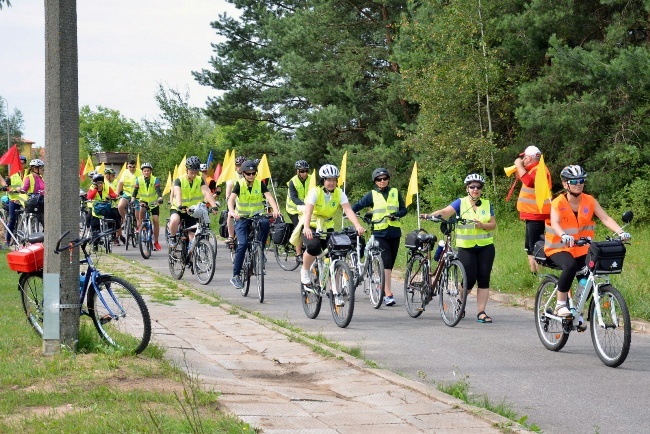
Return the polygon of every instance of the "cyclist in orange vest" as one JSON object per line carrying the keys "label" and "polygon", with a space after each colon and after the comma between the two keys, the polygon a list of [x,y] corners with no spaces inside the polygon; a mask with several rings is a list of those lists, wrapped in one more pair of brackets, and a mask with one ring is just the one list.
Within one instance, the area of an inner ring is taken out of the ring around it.
{"label": "cyclist in orange vest", "polygon": [[[525,221],[526,226],[525,241],[525,249],[527,253],[529,266],[532,273],[536,274],[538,270],[538,266],[533,255],[533,249],[536,242],[539,241],[544,234],[545,226],[544,222],[550,217],[550,200],[545,200],[541,213],[538,208],[535,193],[535,179],[538,165],[542,154],[538,147],[534,146],[528,146],[519,156],[514,162],[517,170],[517,175],[521,179],[522,185],[517,202],[517,210],[519,211],[520,219]],[[546,174],[548,185],[551,186],[551,177],[550,172],[546,168]]]}
{"label": "cyclist in orange vest", "polygon": [[594,197],[583,192],[585,180],[588,174],[579,165],[571,165],[562,169],[560,174],[565,192],[556,197],[551,204],[550,219],[546,221],[545,250],[546,256],[562,269],[558,283],[557,303],[554,313],[559,316],[566,317],[573,316],[567,305],[568,293],[572,280],[580,268],[584,267],[589,246],[576,246],[574,241],[582,237],[594,237],[595,223],[592,216],[597,217],[607,228],[615,232],[624,240],[629,240],[631,235],[623,231],[616,221],[607,214]]}

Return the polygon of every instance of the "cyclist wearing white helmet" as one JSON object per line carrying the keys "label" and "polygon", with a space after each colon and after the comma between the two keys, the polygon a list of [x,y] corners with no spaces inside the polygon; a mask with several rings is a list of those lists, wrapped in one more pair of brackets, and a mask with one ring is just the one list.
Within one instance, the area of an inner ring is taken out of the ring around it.
{"label": "cyclist wearing white helmet", "polygon": [[316,256],[320,254],[326,245],[326,241],[314,237],[314,231],[334,231],[333,217],[340,207],[361,236],[366,231],[360,224],[350,204],[346,195],[337,185],[339,170],[335,165],[325,164],[319,170],[320,186],[310,189],[305,198],[305,211],[303,217],[303,240],[306,250],[303,254],[303,264],[301,270],[301,282],[305,285],[311,285],[311,280],[309,274],[309,270]]}
{"label": "cyclist wearing white helmet", "polygon": [[[142,175],[136,178],[135,184],[132,197],[148,204],[152,222],[153,222],[153,229],[154,241],[153,246],[155,251],[160,251],[161,247],[159,243],[159,216],[160,210],[159,205],[163,202],[163,198],[160,179],[152,175],[153,168],[151,163],[146,162],[141,165]],[[140,228],[145,214],[145,210],[141,208],[136,214],[137,228]]]}
{"label": "cyclist wearing white helmet", "polygon": [[[235,158],[235,169],[238,176],[237,180],[226,180],[226,201],[228,201],[231,193],[233,189],[235,183],[243,178],[242,171],[242,164],[246,161],[246,157],[240,155]],[[234,242],[235,236],[235,225],[234,220],[230,215],[227,219],[227,223],[228,237],[225,241],[225,244],[229,246]]]}
{"label": "cyclist wearing white helmet", "polygon": [[573,316],[567,305],[568,292],[576,274],[584,265],[589,246],[575,246],[575,240],[584,237],[594,238],[595,223],[592,216],[596,216],[606,227],[619,235],[622,240],[629,240],[631,235],[623,231],[616,221],[607,214],[593,196],[584,193],[584,184],[588,175],[579,165],[571,165],[563,168],[560,175],[565,191],[554,199],[551,204],[550,219],[546,222],[545,245],[544,250],[548,259],[552,261],[562,269],[558,282],[557,304],[554,313],[559,316],[566,317]]}
{"label": "cyclist wearing white helmet", "polygon": [[456,200],[446,207],[423,217],[440,216],[446,219],[454,215],[466,222],[457,225],[456,236],[456,247],[458,251],[458,256],[465,269],[467,280],[467,288],[469,292],[477,283],[477,303],[478,307],[477,322],[482,323],[492,323],[492,318],[487,315],[485,311],[489,296],[490,277],[495,256],[495,251],[492,233],[496,226],[496,222],[493,208],[489,201],[481,198],[481,193],[485,183],[484,179],[479,173],[473,173],[466,176],[464,183],[468,195]]}
{"label": "cyclist wearing white helmet", "polygon": [[44,170],[44,164],[42,160],[38,159],[30,160],[29,167],[29,174],[25,177],[22,188],[23,193],[25,193],[29,195],[34,194],[40,194],[44,195],[45,189],[45,183],[42,177]]}

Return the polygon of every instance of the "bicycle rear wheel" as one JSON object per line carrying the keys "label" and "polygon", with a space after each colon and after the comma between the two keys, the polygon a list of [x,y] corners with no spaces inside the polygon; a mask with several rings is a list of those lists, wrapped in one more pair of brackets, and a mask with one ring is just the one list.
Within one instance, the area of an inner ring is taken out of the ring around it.
{"label": "bicycle rear wheel", "polygon": [[364,279],[364,292],[368,293],[370,297],[370,301],[373,308],[377,309],[381,306],[385,294],[384,290],[385,280],[384,265],[379,254],[371,253],[370,257],[365,260],[369,261],[367,273]]}
{"label": "bicycle rear wheel", "polygon": [[250,286],[250,279],[253,272],[253,260],[251,251],[248,247],[245,252],[244,260],[240,274],[243,286],[240,290],[243,297],[246,297],[248,294]]}
{"label": "bicycle rear wheel", "polygon": [[210,229],[206,229],[203,233],[204,234],[206,239],[210,245],[212,249],[214,259],[216,260],[217,252],[218,241],[216,236]]}
{"label": "bicycle rear wheel", "polygon": [[423,312],[426,304],[426,297],[429,290],[428,283],[429,268],[423,255],[416,254],[411,257],[407,264],[404,280],[405,307],[407,312],[411,317],[416,318]]}
{"label": "bicycle rear wheel", "polygon": [[231,262],[234,263],[234,261],[238,244],[236,238],[234,238],[232,243],[229,246],[229,247]]}
{"label": "bicycle rear wheel", "polygon": [[199,283],[206,285],[211,282],[215,271],[215,257],[211,245],[207,239],[199,239],[194,247],[193,256],[193,269]]}
{"label": "bicycle rear wheel", "polygon": [[558,279],[554,276],[549,276],[543,279],[537,291],[534,308],[536,329],[539,337],[543,345],[548,349],[552,351],[560,351],[565,345],[569,336],[565,331],[561,320],[550,317],[557,303],[557,285]]}
{"label": "bicycle rear wheel", "polygon": [[596,310],[597,306],[592,299],[589,311],[590,326],[592,341],[597,354],[603,363],[610,367],[617,367],[624,362],[629,352],[631,341],[631,328],[629,311],[625,300],[619,291],[611,285],[605,285],[599,288],[600,298],[598,305],[600,311],[603,325],[599,324],[599,318]]}
{"label": "bicycle rear wheel", "polygon": [[255,272],[257,280],[257,285],[258,295],[260,303],[263,303],[264,299],[264,289],[265,291],[264,282],[265,265],[264,262],[264,250],[260,244],[256,244],[254,249],[255,263]]}
{"label": "bicycle rear wheel", "polygon": [[153,246],[152,243],[152,230],[150,224],[143,222],[138,239],[139,248],[142,256],[145,260],[146,259],[150,258]]}
{"label": "bicycle rear wheel", "polygon": [[274,243],[274,249],[275,257],[276,261],[280,267],[284,270],[288,271],[292,271],[296,269],[300,264],[296,252],[295,246],[289,243],[280,245]]}
{"label": "bicycle rear wheel", "polygon": [[319,314],[322,303],[322,297],[316,288],[320,280],[319,281],[318,273],[314,270],[317,270],[317,261],[314,261],[310,269],[310,275],[312,278],[311,286],[307,286],[301,283],[301,302],[306,316],[311,319],[315,319]]}
{"label": "bicycle rear wheel", "polygon": [[330,305],[334,321],[339,327],[344,328],[348,326],[352,318],[354,310],[355,294],[355,288],[353,276],[347,263],[343,260],[337,260],[332,278],[332,289],[335,288],[338,295],[335,295],[333,289],[330,298]]}
{"label": "bicycle rear wheel", "polygon": [[135,288],[128,282],[118,277],[106,275],[96,279],[96,287],[91,286],[88,293],[88,311],[98,332],[110,345],[130,353],[140,354],[147,347],[151,336],[151,325],[149,313],[143,298]]}
{"label": "bicycle rear wheel", "polygon": [[[131,215],[127,213],[125,217],[124,226],[124,235],[126,240],[125,245],[125,250],[129,250],[129,244],[136,242],[133,238],[133,223]],[[132,246],[135,247],[135,245]]]}
{"label": "bicycle rear wheel", "polygon": [[43,307],[44,297],[43,272],[40,271],[31,273],[21,273],[18,286],[24,311],[27,319],[39,336],[43,337],[44,305]]}
{"label": "bicycle rear wheel", "polygon": [[179,280],[181,279],[184,273],[186,265],[185,260],[185,244],[183,240],[179,240],[175,246],[169,248],[168,263],[171,275],[175,278]]}
{"label": "bicycle rear wheel", "polygon": [[442,318],[446,325],[453,327],[458,324],[464,315],[467,299],[467,279],[465,270],[463,265],[458,259],[450,261],[444,269],[443,269],[438,282],[438,286],[440,298],[440,310]]}

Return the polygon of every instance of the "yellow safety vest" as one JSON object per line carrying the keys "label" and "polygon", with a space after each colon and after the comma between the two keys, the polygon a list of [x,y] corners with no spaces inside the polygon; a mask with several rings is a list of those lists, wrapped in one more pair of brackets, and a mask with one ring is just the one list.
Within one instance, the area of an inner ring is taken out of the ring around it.
{"label": "yellow safety vest", "polygon": [[[372,220],[376,221],[380,220],[385,216],[396,213],[399,209],[399,203],[398,190],[395,188],[390,188],[388,194],[387,201],[381,193],[375,190],[372,190],[373,203]],[[390,226],[397,227],[401,227],[399,220],[392,221],[387,219],[374,226],[375,231],[386,229]]]}
{"label": "yellow safety vest", "polygon": [[487,223],[491,220],[490,209],[490,205],[489,201],[485,199],[481,199],[481,205],[474,211],[470,198],[468,196],[461,199],[460,211],[460,215],[464,219],[471,220],[467,223],[462,225],[457,225],[456,236],[456,246],[460,248],[471,248],[477,246],[485,246],[493,244],[493,239],[492,232],[477,228],[473,220],[483,223]]}
{"label": "yellow safety vest", "polygon": [[[289,187],[292,182],[297,192],[298,198],[304,201],[305,195],[311,179],[311,174],[307,177],[304,183],[300,180],[299,175],[295,175],[292,179],[286,183]],[[290,214],[298,214],[297,205],[292,201],[289,192],[288,194],[286,204],[286,211]]]}
{"label": "yellow safety vest", "polygon": [[[203,201],[204,197],[203,193],[201,189],[201,184],[202,180],[201,177],[195,177],[192,184],[190,185],[187,175],[183,175],[177,179],[181,180],[180,181],[181,187],[181,205],[189,207],[197,204]],[[176,205],[172,205],[172,209],[178,209]]]}
{"label": "yellow safety vest", "polygon": [[149,185],[147,186],[144,176],[137,177],[138,183],[138,193],[139,199],[143,201],[148,203],[153,209],[154,203],[158,198],[155,188],[156,177],[152,176],[149,179]]}
{"label": "yellow safety vest", "polygon": [[123,193],[130,197],[131,196],[132,196],[135,185],[136,175],[127,170],[122,176],[121,180],[123,184]]}
{"label": "yellow safety vest", "polygon": [[[14,190],[17,189],[21,189],[23,185],[23,180],[19,173],[14,173],[10,178],[10,188]],[[28,199],[28,195],[15,192],[8,192],[8,196],[11,201],[23,202]]]}
{"label": "yellow safety vest", "polygon": [[[111,182],[109,182],[105,174],[105,183],[104,185],[110,189],[111,189],[117,194],[118,189],[117,191],[118,182],[117,178]],[[118,206],[118,199],[114,200],[112,200],[112,208],[117,208]]]}
{"label": "yellow safety vest", "polygon": [[[316,199],[310,223],[310,226],[319,230],[326,230],[333,229],[334,225],[333,217],[339,208],[340,207],[341,193],[341,189],[337,187],[335,189],[330,195],[329,201],[326,200],[326,195],[324,189],[321,187],[316,187]],[[322,221],[325,227],[320,227]]]}
{"label": "yellow safety vest", "polygon": [[89,201],[89,206],[91,210],[93,216],[99,219],[103,219],[106,217],[95,214],[94,208],[94,204],[97,202],[106,202],[110,200],[109,195],[109,191],[105,183],[104,188],[101,192],[98,190],[92,202]]}
{"label": "yellow safety vest", "polygon": [[248,182],[243,178],[238,181],[240,191],[236,199],[236,212],[241,216],[250,216],[264,211],[264,199],[261,186],[261,181],[257,179],[254,180],[252,186],[249,191]]}
{"label": "yellow safety vest", "polygon": [[33,193],[35,188],[35,178],[33,174],[30,174],[26,177],[29,178],[29,190],[28,188],[27,195],[28,195]]}

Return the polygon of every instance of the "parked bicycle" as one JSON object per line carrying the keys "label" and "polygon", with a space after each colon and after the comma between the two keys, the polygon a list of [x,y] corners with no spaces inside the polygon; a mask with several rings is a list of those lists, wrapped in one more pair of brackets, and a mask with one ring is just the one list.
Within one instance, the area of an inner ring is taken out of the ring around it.
{"label": "parked bicycle", "polygon": [[30,195],[30,199],[26,201],[22,209],[17,210],[15,237],[22,243],[31,235],[37,233],[45,231],[44,230],[43,220],[44,222],[43,196],[39,194]]}
{"label": "parked bicycle", "polygon": [[455,216],[445,219],[439,216],[424,219],[440,223],[440,230],[445,237],[444,244],[438,246],[433,259],[439,261],[432,273],[432,250],[436,245],[437,237],[424,231],[413,231],[406,236],[407,264],[404,279],[405,305],[407,312],[411,317],[416,318],[421,315],[427,305],[434,297],[439,295],[439,305],[441,316],[445,324],[451,327],[457,325],[464,316],[467,299],[467,276],[463,265],[458,258],[457,253],[453,246],[453,234],[458,223],[464,224],[464,220],[458,220]]}
{"label": "parked bicycle", "polygon": [[[184,273],[186,267],[190,267],[190,272],[195,275],[199,283],[206,285],[212,280],[215,270],[215,255],[210,242],[208,232],[205,221],[209,221],[209,213],[204,203],[188,208],[182,206],[180,210],[185,210],[198,220],[197,224],[186,228],[183,220],[181,220],[178,231],[178,240],[175,245],[171,241],[168,227],[169,221],[166,228],[167,243],[169,247],[168,258],[168,263],[171,275],[177,279],[181,279]],[[193,242],[189,241],[189,233],[195,230]]]}
{"label": "parked bicycle", "polygon": [[354,277],[354,284],[357,288],[362,282],[364,285],[363,289],[365,294],[369,296],[372,307],[378,309],[382,304],[384,297],[385,273],[379,245],[374,236],[374,226],[384,221],[387,216],[377,221],[372,221],[372,213],[368,213],[360,218],[366,223],[370,225],[370,239],[365,243],[365,237],[359,236],[354,228],[346,228],[345,231],[350,237],[353,242],[352,247],[348,256],[348,262],[353,273]]}
{"label": "parked bicycle", "polygon": [[[87,265],[85,272],[81,272],[79,284],[80,295],[79,302],[81,315],[89,316],[100,336],[112,346],[130,353],[140,354],[147,347],[151,336],[151,322],[147,307],[141,295],[130,283],[123,279],[112,275],[102,273],[96,268],[88,251],[88,245],[93,243],[97,238],[109,236],[112,231],[98,234],[94,237],[90,236],[70,240],[67,246],[61,247],[63,239],[68,236],[69,231],[63,234],[56,244],[55,254],[79,247],[84,257],[79,263]],[[43,272],[42,268],[20,273],[18,288],[27,319],[39,336],[43,336],[44,302]],[[32,238],[31,242],[39,242],[37,238]],[[40,241],[44,240],[41,233]]]}
{"label": "parked bicycle", "polygon": [[272,243],[269,248],[273,249],[276,261],[283,270],[292,271],[302,264],[302,256],[297,255],[296,248],[289,240],[294,228],[293,224],[290,222],[285,222],[280,216],[274,223],[271,228],[271,239]]}
{"label": "parked bicycle", "polygon": [[86,235],[85,231],[90,229],[87,225],[89,218],[90,209],[88,207],[87,193],[84,190],[80,189],[79,194],[80,203],[79,210],[79,236],[82,237]]}
{"label": "parked bicycle", "polygon": [[270,218],[270,214],[257,214],[249,217],[240,217],[240,220],[249,221],[250,227],[248,234],[248,241],[240,274],[243,285],[240,291],[243,297],[247,297],[249,290],[252,275],[256,277],[256,284],[260,303],[264,302],[264,286],[265,264],[264,247],[260,239],[261,229],[261,220]]}
{"label": "parked bicycle", "polygon": [[130,244],[134,249],[136,246],[137,238],[136,229],[136,225],[135,208],[134,203],[129,201],[127,204],[126,211],[123,224],[123,235],[125,238],[125,249],[128,250]]}
{"label": "parked bicycle", "polygon": [[327,238],[327,247],[316,259],[310,268],[310,285],[301,284],[301,298],[304,311],[308,318],[314,319],[319,315],[324,295],[329,298],[332,315],[335,323],[342,328],[347,327],[351,321],[354,312],[355,296],[355,288],[353,274],[346,261],[346,257],[352,248],[349,236],[343,232],[316,232],[314,236]]}
{"label": "parked bicycle", "polygon": [[[575,241],[577,246],[590,245],[586,260],[586,266],[577,274],[581,279],[576,286],[576,290],[569,292],[569,307],[572,313],[572,317],[562,317],[555,315],[553,309],[556,305],[558,276],[551,274],[544,275],[535,297],[535,322],[538,335],[543,345],[549,350],[559,351],[566,345],[571,331],[583,332],[587,328],[583,315],[587,314],[586,320],[590,322],[591,337],[595,351],[604,364],[611,367],[616,367],[622,364],[628,355],[631,343],[631,322],[628,308],[624,298],[618,289],[611,285],[609,275],[621,273],[626,250],[623,241],[615,234],[607,237],[605,242],[596,242],[584,237]],[[551,261],[546,259],[543,248],[544,241],[538,241],[535,246],[535,258],[538,264],[553,269],[560,269]],[[632,221],[633,214],[630,210],[623,214],[622,221],[627,224]]]}

